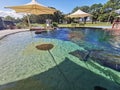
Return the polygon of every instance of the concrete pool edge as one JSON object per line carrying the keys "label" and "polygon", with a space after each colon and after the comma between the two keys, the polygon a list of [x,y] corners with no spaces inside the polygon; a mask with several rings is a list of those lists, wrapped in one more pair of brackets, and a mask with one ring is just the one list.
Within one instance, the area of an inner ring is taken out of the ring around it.
{"label": "concrete pool edge", "polygon": [[111,28],[113,26],[86,26],[88,27],[85,26],[83,27],[58,27],[61,28],[89,28],[93,29],[91,28],[95,29],[94,28],[98,29],[102,29]]}
{"label": "concrete pool edge", "polygon": [[16,33],[29,31],[29,29],[16,29],[14,30],[1,30],[0,33],[0,40],[3,39],[3,38]]}

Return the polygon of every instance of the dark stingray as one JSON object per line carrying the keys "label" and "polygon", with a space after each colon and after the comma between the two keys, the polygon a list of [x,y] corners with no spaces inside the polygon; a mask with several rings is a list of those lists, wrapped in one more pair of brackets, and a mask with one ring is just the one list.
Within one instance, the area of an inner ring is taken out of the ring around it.
{"label": "dark stingray", "polygon": [[112,57],[116,57],[114,55],[110,57],[110,55],[107,55],[109,54],[102,50],[93,50],[85,51],[75,50],[75,51],[68,53],[70,54],[80,59],[80,60],[87,61],[91,59],[92,60],[98,63],[103,66],[108,67],[117,71],[120,71],[120,58],[116,58],[118,59]]}

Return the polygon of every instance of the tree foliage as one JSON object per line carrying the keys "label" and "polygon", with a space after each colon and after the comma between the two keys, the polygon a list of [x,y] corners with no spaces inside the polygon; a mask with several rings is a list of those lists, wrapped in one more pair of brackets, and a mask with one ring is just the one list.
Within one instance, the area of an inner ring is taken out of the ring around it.
{"label": "tree foliage", "polygon": [[[72,13],[78,10],[79,9],[80,9],[85,12],[92,14],[92,18],[91,16],[93,22],[100,21],[105,22],[109,20],[112,24],[113,19],[118,15],[118,14],[114,12],[115,10],[120,9],[120,0],[108,0],[105,4],[97,3],[99,4],[94,4],[90,6],[77,6],[69,13]],[[32,23],[41,23],[41,24],[46,22],[46,19],[51,19],[53,22],[62,23],[66,21],[69,23],[73,22],[74,20],[70,18],[66,18],[64,14],[60,11],[55,12],[53,15],[48,14],[50,15],[29,15],[30,21]],[[26,24],[27,22],[28,24],[27,20],[27,16],[25,16],[21,19],[18,18],[18,19],[13,18],[9,16],[8,16],[4,19],[9,20],[11,20],[16,22],[18,23],[22,21],[22,22]],[[51,8],[55,9],[56,8],[50,7]],[[86,20],[86,17],[85,18]]]}
{"label": "tree foliage", "polygon": [[72,12],[74,12],[79,9],[80,9],[93,15],[92,17],[92,21],[103,21],[101,22],[111,21],[112,22],[114,18],[119,14],[115,13],[115,10],[120,9],[120,0],[109,0],[104,4],[100,4],[102,3],[96,4],[94,4],[90,6],[86,6],[78,7],[78,6],[74,8]]}

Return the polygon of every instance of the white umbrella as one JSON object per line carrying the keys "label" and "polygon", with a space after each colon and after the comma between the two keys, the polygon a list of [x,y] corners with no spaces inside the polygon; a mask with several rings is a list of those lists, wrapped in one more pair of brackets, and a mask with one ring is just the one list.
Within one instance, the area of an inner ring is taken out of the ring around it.
{"label": "white umbrella", "polygon": [[119,14],[120,14],[120,9],[114,11]]}
{"label": "white umbrella", "polygon": [[77,11],[67,16],[67,17],[76,18],[82,17],[83,19],[83,17],[92,16],[91,14],[84,12],[79,9]]}
{"label": "white umbrella", "polygon": [[116,16],[120,18],[120,14],[119,16]]}

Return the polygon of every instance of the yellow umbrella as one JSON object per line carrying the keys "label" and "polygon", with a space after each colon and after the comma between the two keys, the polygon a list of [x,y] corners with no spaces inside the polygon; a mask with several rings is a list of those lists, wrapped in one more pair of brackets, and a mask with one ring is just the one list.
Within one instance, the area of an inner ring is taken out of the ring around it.
{"label": "yellow umbrella", "polygon": [[28,13],[37,15],[42,14],[55,14],[53,13],[57,10],[50,8],[49,8],[41,4],[40,4],[34,0],[33,0],[29,3],[24,5],[16,6],[5,7],[5,8],[9,8],[15,10],[17,12]]}
{"label": "yellow umbrella", "polygon": [[78,18],[82,17],[83,19],[83,17],[92,16],[91,14],[84,12],[79,9],[77,11],[67,16],[67,17],[74,18]]}
{"label": "yellow umbrella", "polygon": [[[25,13],[38,15],[43,14],[55,14],[53,13],[57,11],[56,10],[51,8],[49,8],[39,3],[34,0],[32,0],[30,3],[18,6],[14,6],[6,7],[4,8],[9,8],[14,10],[18,13]],[[30,21],[28,17],[29,28],[30,26]]]}

